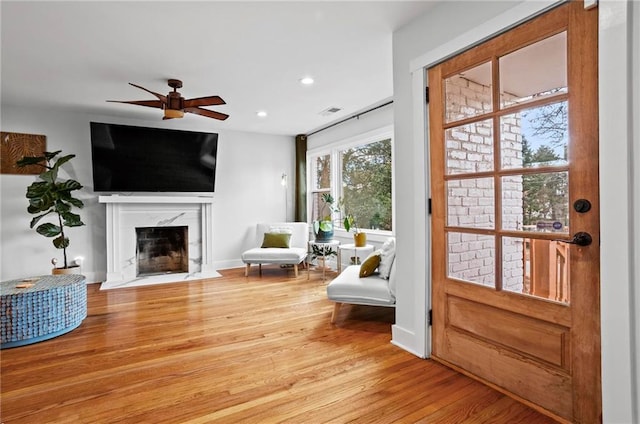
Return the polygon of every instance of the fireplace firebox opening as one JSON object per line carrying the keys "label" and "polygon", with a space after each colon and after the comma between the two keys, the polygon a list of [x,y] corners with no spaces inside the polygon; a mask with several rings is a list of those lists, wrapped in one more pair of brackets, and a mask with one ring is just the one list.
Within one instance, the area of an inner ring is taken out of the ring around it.
{"label": "fireplace firebox opening", "polygon": [[136,227],[136,246],[137,276],[142,276],[175,273],[182,273],[189,272],[188,249],[188,226],[165,226],[161,227]]}

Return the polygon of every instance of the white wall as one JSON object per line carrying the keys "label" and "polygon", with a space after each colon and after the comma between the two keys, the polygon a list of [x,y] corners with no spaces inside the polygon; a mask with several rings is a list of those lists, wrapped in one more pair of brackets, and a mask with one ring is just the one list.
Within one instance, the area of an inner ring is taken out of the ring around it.
{"label": "white wall", "polygon": [[[285,192],[280,182],[282,172],[292,176],[295,150],[293,137],[219,130],[208,120],[195,116],[189,116],[179,121],[137,121],[55,110],[24,109],[3,105],[1,126],[3,131],[47,135],[47,151],[62,150],[64,154],[75,153],[77,157],[63,169],[85,186],[78,195],[85,203],[85,208],[79,212],[86,226],[69,229],[70,246],[67,250],[70,258],[82,255],[85,259],[82,270],[89,281],[102,281],[106,275],[105,205],[97,203],[97,194],[92,191],[92,178],[89,121],[156,127],[166,127],[185,130],[219,132],[219,140],[213,215],[214,246],[213,253],[213,265],[219,269],[242,266],[239,256],[253,241],[255,225],[258,221],[280,221],[285,219],[285,207],[289,207],[288,216],[292,216],[292,191],[288,188],[289,204],[285,206]],[[35,180],[35,176],[4,175],[0,175],[0,255],[1,259],[0,280],[50,273],[52,257],[62,258],[62,252],[54,248],[50,239],[44,238],[28,227],[32,216],[27,213],[26,187]]]}
{"label": "white wall", "polygon": [[632,60],[632,85],[631,89],[633,101],[629,116],[633,124],[632,128],[631,145],[633,167],[630,180],[632,185],[633,207],[631,216],[636,217],[633,228],[632,247],[634,255],[632,263],[635,264],[633,274],[630,279],[634,301],[632,309],[633,313],[631,323],[635,331],[634,344],[630,347],[635,355],[633,362],[634,391],[632,401],[635,405],[634,416],[636,421],[640,420],[640,224],[637,218],[640,214],[640,119],[636,118],[640,115],[640,3],[631,3],[631,16],[628,20],[632,26],[630,51],[634,53]]}
{"label": "white wall", "polygon": [[[622,423],[639,422],[638,395],[640,380],[638,373],[638,305],[634,303],[634,295],[639,290],[640,255],[638,254],[640,221],[640,189],[638,175],[640,140],[638,129],[638,106],[640,99],[638,91],[638,61],[640,57],[638,38],[632,38],[632,29],[637,37],[640,18],[637,10],[640,4],[613,0],[600,0],[599,13],[600,180],[601,228],[601,305],[603,413],[604,423]],[[635,16],[631,14],[631,7],[635,8]]]}
{"label": "white wall", "polygon": [[[638,82],[638,30],[640,15],[638,3],[613,0],[600,0],[600,139],[602,290],[601,308],[602,316],[603,406],[604,423],[630,423],[639,421],[637,408],[639,379],[637,344],[640,330],[636,316],[640,300],[640,289],[636,286],[640,267],[640,186],[639,182],[640,147],[638,128],[639,93]],[[531,15],[550,2],[467,2],[441,3],[428,14],[418,18],[395,33],[393,45],[394,57],[395,159],[400,165],[396,173],[398,207],[396,228],[398,260],[398,300],[394,342],[419,355],[428,355],[429,347],[425,340],[424,309],[420,303],[429,293],[428,270],[424,265],[428,252],[428,226],[424,225],[427,210],[415,198],[423,197],[428,187],[423,183],[428,172],[425,147],[424,108],[419,99],[424,82],[421,73],[412,74],[417,65],[431,58],[453,53],[452,45],[464,39],[468,44],[480,41],[487,35],[487,29],[499,30],[517,22],[513,10],[530,10]]]}

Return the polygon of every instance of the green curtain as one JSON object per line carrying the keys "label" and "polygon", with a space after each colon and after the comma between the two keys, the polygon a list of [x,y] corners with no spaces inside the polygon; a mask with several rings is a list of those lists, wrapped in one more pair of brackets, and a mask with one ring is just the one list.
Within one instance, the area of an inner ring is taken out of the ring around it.
{"label": "green curtain", "polygon": [[296,136],[296,154],[295,205],[295,209],[294,214],[296,222],[307,222],[306,194],[307,192],[306,181],[306,163],[307,141],[307,135],[301,134]]}

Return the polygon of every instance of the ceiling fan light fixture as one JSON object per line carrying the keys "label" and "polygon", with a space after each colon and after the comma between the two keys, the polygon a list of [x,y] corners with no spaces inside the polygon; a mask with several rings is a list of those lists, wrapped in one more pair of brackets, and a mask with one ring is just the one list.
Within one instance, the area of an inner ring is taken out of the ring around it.
{"label": "ceiling fan light fixture", "polygon": [[113,102],[143,106],[162,109],[164,113],[163,119],[183,118],[185,113],[191,113],[214,119],[225,120],[229,117],[229,115],[201,107],[227,104],[221,97],[216,95],[189,99],[184,99],[176,89],[182,87],[182,81],[174,79],[168,79],[168,85],[174,90],[166,95],[159,94],[138,85],[131,83],[128,84],[145,91],[155,96],[158,100],[120,101],[106,100],[109,102]]}
{"label": "ceiling fan light fixture", "polygon": [[184,114],[183,110],[170,109],[166,108],[168,109],[164,109],[164,117],[168,119],[177,118],[183,118]]}

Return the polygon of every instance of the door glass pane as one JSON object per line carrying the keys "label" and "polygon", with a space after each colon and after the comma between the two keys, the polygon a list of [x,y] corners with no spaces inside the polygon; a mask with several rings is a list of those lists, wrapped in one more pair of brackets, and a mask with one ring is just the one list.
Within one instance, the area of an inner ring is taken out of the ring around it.
{"label": "door glass pane", "polygon": [[555,166],[563,166],[568,164],[568,104],[566,100],[523,110],[513,114],[505,115],[500,118],[500,125],[501,165],[503,169]]}
{"label": "door glass pane", "polygon": [[491,229],[495,228],[495,219],[494,198],[495,194],[493,178],[477,178],[473,179],[460,179],[447,181],[447,226]]}
{"label": "door glass pane", "polygon": [[523,200],[523,179],[522,175],[515,175],[502,177],[501,181],[502,199],[502,209],[501,224],[503,229],[508,230],[523,230],[524,201]]}
{"label": "door glass pane", "polygon": [[567,92],[567,62],[566,31],[558,34],[515,51],[499,59],[500,99],[501,108],[516,104],[523,103],[558,94]]}
{"label": "door glass pane", "polygon": [[447,174],[454,174],[469,173],[485,171],[490,171],[494,169],[493,146],[493,121],[490,119],[451,128],[445,131],[445,137],[447,161]]}
{"label": "door glass pane", "polygon": [[445,93],[445,122],[451,122],[480,115],[493,111],[492,98],[492,86],[491,63],[488,62],[445,79],[444,83]]}
{"label": "door glass pane", "polygon": [[569,259],[570,249],[568,244],[555,241],[526,238],[519,238],[503,237],[502,242],[503,258],[502,263],[502,270],[503,290],[518,293],[539,297],[568,304],[570,299],[569,284]]}
{"label": "door glass pane", "polygon": [[501,178],[502,192],[502,229],[507,230],[567,233],[569,233],[569,225],[568,171],[535,174],[506,176]]}
{"label": "door glass pane", "polygon": [[447,233],[447,247],[448,277],[486,286],[495,287],[495,237],[493,236],[453,232]]}

